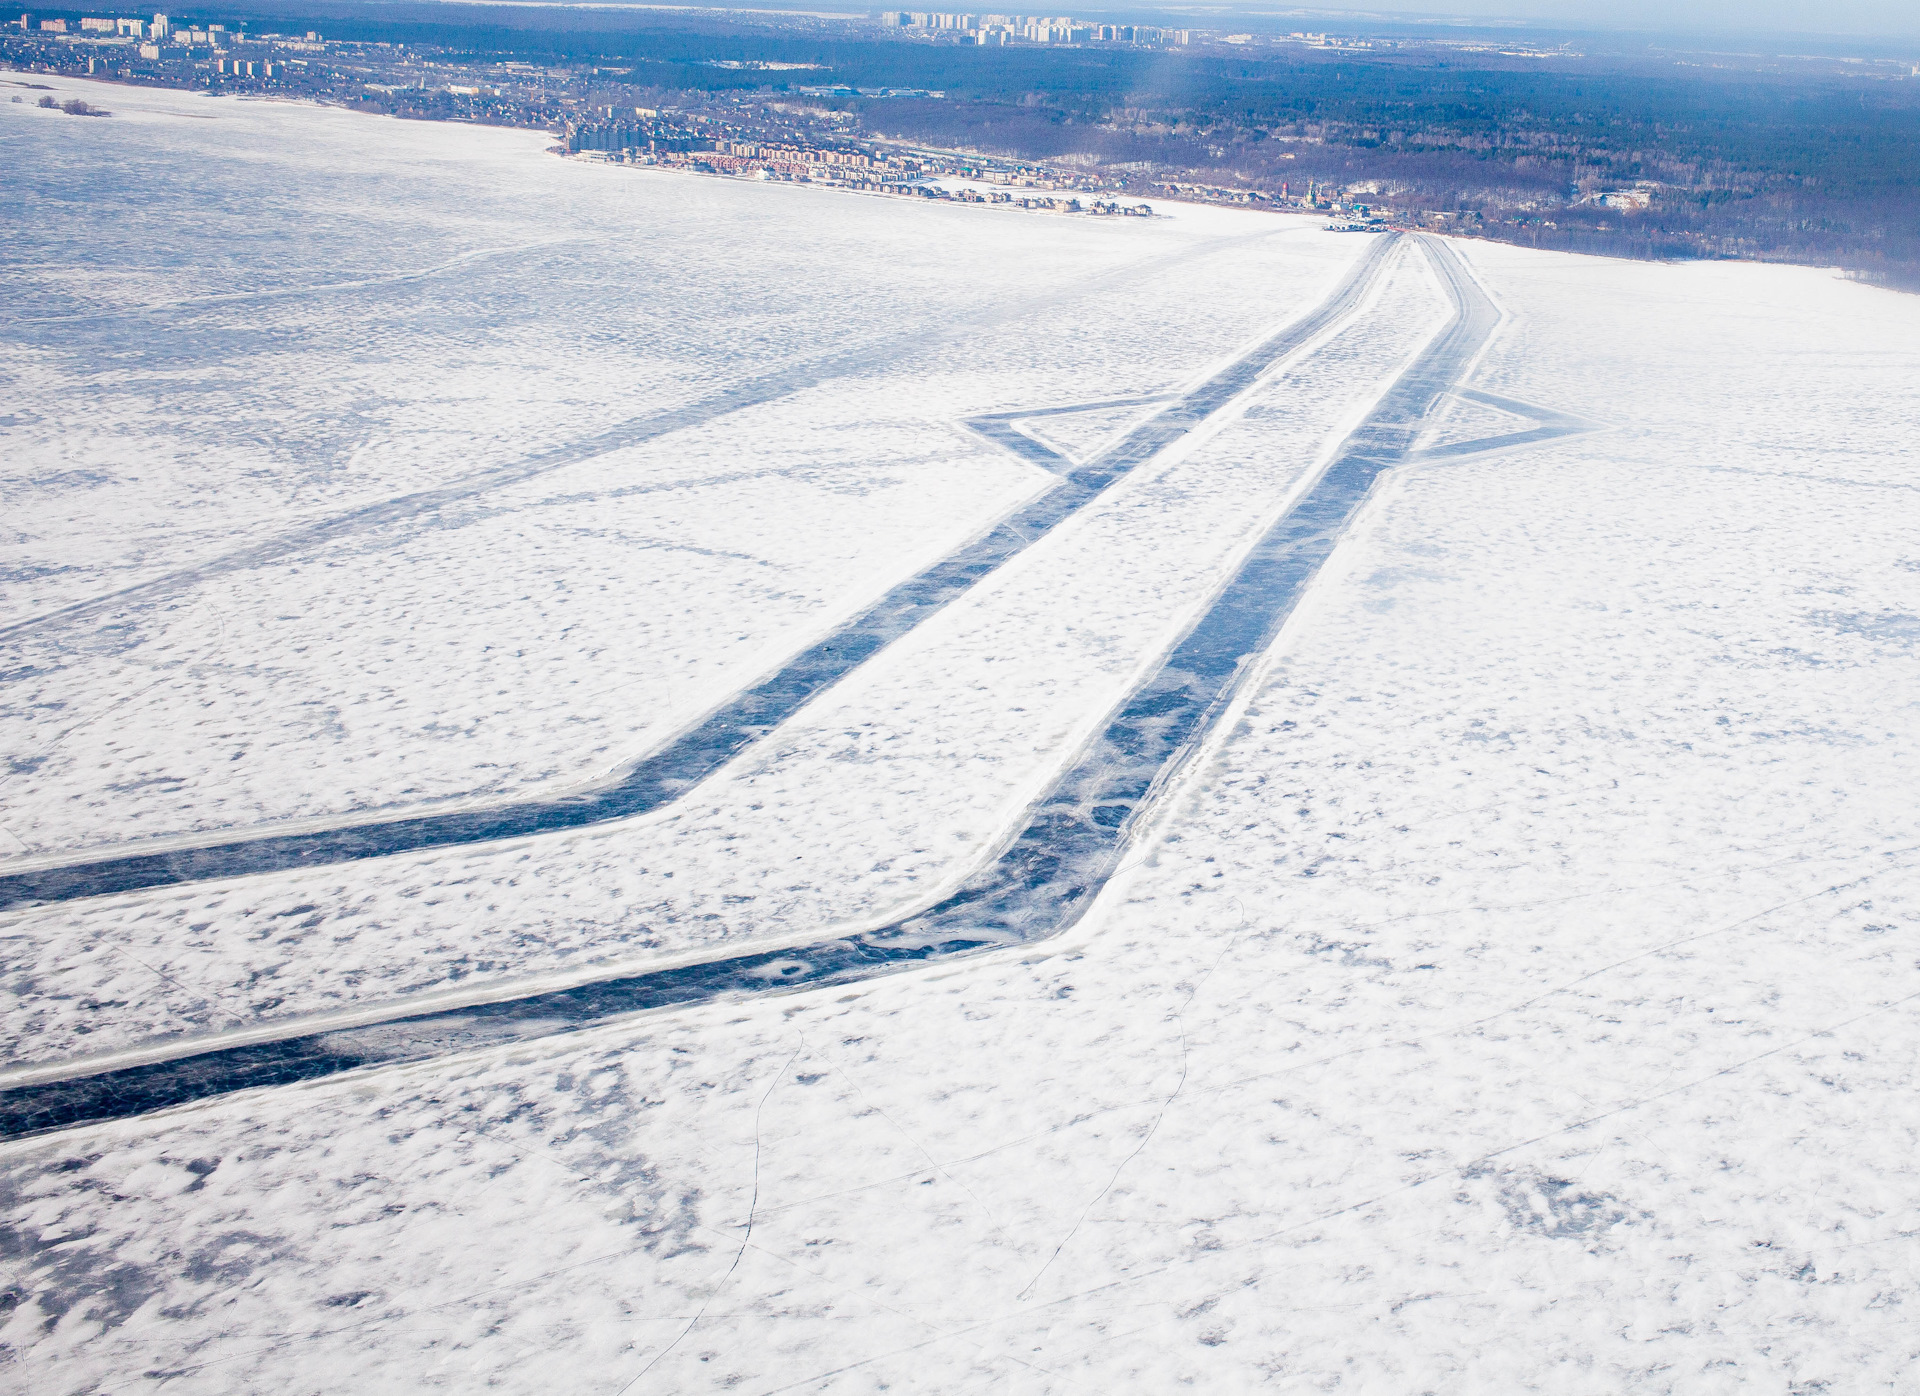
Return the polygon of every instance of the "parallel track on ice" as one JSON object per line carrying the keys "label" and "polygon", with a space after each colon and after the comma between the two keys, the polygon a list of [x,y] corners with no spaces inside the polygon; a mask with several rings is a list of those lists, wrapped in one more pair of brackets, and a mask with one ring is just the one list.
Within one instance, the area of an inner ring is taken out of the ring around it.
{"label": "parallel track on ice", "polygon": [[[773,989],[818,988],[1046,939],[1077,923],[1108,882],[1160,795],[1204,741],[1261,655],[1266,651],[1384,471],[1413,458],[1415,439],[1442,396],[1458,387],[1498,322],[1498,312],[1445,244],[1422,239],[1454,303],[1454,313],[1297,502],[1258,540],[1209,608],[1173,648],[1158,671],[1114,710],[1104,728],[1036,804],[1008,843],[951,897],[871,932],[559,989],[410,1014],[401,1004],[376,1023],[284,1036],[185,1044],[174,1057],[0,1091],[0,1138],[16,1138],[81,1124],[130,1117],[218,1096],[566,1033],[632,1013]],[[1240,390],[1222,384],[1216,404]]]}

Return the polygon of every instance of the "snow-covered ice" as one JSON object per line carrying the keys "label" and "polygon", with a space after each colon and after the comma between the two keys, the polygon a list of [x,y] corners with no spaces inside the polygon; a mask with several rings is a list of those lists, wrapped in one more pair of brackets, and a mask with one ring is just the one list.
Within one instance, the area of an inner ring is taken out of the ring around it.
{"label": "snow-covered ice", "polygon": [[[1902,1391],[1914,1371],[1920,978],[1914,693],[1920,692],[1919,321],[1912,301],[1813,270],[1733,264],[1653,266],[1459,244],[1507,318],[1473,384],[1603,428],[1523,450],[1408,464],[1387,477],[1100,902],[1061,940],[840,989],[675,1010],[544,1042],[283,1088],[5,1146],[7,1358],[34,1391],[735,1390]],[[563,165],[518,136],[139,94],[160,111],[61,126],[13,107],[8,141],[100,141],[63,163],[309,162],[350,207],[360,159],[396,189],[472,178],[529,190],[495,240],[552,238],[641,210],[741,259],[783,247],[813,314],[880,294],[863,278],[884,252],[922,298],[888,332],[950,339],[473,500],[489,519],[358,540],[337,560],[391,599],[364,631],[315,606],[300,554],[141,611],[115,654],[100,614],[20,683],[111,699],[131,664],[223,651],[215,615],[283,655],[310,641],[363,673],[389,659],[395,692],[456,705],[414,637],[492,572],[681,589],[677,651],[656,630],[589,665],[538,606],[515,610],[542,673],[603,673],[684,715],[1034,489],[1032,470],[955,429],[967,413],[1151,394],[1190,381],[1325,293],[1361,246],[1290,222],[1204,211],[1106,226]],[[8,914],[9,1045],[31,1061],[495,974],[816,930],[913,901],[969,863],[1207,596],[1238,545],[1328,451],[1445,315],[1423,261],[1402,256],[1368,304],[1194,436],[844,682],[682,805],[624,827]],[[9,614],[35,613],[164,571],[153,553],[212,558],[299,517],[298,466],[188,455],[177,435],[73,404],[111,396],[39,330],[9,325],[20,474],[99,469],[124,526],[36,485],[21,555],[78,571],[21,580]],[[442,773],[415,801],[495,791],[428,736],[364,746],[398,704],[325,744],[305,785],[196,767],[173,803],[31,785],[38,852],[189,830],[212,799],[218,824],[366,809],[346,771]],[[572,779],[685,719],[541,698],[532,659],[494,709],[548,745],[501,782]],[[501,462],[635,414],[583,366],[582,396],[485,419]],[[179,288],[27,266],[33,225],[7,232],[9,277],[64,313]],[[727,359],[746,313],[659,342],[650,391],[697,396],[700,353]],[[772,615],[685,548],[632,548],[638,534],[781,562],[794,597]],[[549,325],[526,284],[524,317],[487,352],[578,353],[592,296]],[[951,326],[984,305],[1130,265],[1138,235],[1159,263],[991,325]],[[214,671],[205,691],[264,730],[293,732],[289,691]],[[544,551],[517,535],[563,495],[616,538]],[[458,255],[469,201],[409,211],[422,262]],[[436,365],[408,355],[397,301],[390,363],[363,379],[433,400]],[[166,484],[201,471],[238,482],[196,522],[174,517]],[[765,210],[799,196],[826,233],[817,266]],[[1435,441],[1516,430],[1494,405],[1457,402]],[[801,458],[872,486],[850,518]],[[385,495],[314,467],[329,512]],[[1076,455],[1121,424],[1036,421]],[[301,357],[342,353],[319,313],[286,338]],[[750,457],[727,486],[617,494],[633,480],[698,481]],[[461,477],[460,444],[392,492]],[[165,370],[194,385],[227,372],[216,354]],[[136,360],[166,341],[128,321],[115,330]],[[619,630],[619,598],[597,593],[579,612]],[[233,275],[288,279],[258,247]],[[460,284],[476,316],[497,292]],[[15,184],[54,167],[9,160]]]}
{"label": "snow-covered ice", "polygon": [[[8,223],[6,493],[13,555],[4,582],[17,668],[0,727],[10,766],[0,839],[25,858],[200,832],[515,795],[592,779],[645,751],[868,599],[990,522],[1036,486],[1035,472],[955,427],[961,413],[1150,391],[1180,383],[1321,295],[1353,250],[1304,226],[1243,216],[1077,222],[577,165],[545,156],[539,133],[470,132],[283,106],[141,92],[111,126],[9,106],[12,180],[29,216]],[[70,208],[84,198],[99,249],[156,246],[94,278],[73,266]],[[257,563],[261,543],[345,518],[324,545]],[[454,494],[396,518],[371,506],[431,491]],[[20,624],[129,589],[123,604],[24,627]],[[655,436],[676,412],[706,418]]]}
{"label": "snow-covered ice", "polygon": [[[1174,461],[1127,482],[855,673],[718,776],[661,814],[592,831],[74,903],[17,917],[18,1007],[7,1015],[9,1046],[35,1061],[354,1005],[484,977],[550,972],[584,958],[633,965],[639,956],[818,932],[926,903],[973,867],[1208,598],[1224,565],[1352,419],[1390,375],[1438,324],[1442,313],[1422,260],[1409,258],[1388,278],[1370,312],[1252,395],[1242,412]],[[89,1005],[105,1000],[126,1004],[107,1021]]]}

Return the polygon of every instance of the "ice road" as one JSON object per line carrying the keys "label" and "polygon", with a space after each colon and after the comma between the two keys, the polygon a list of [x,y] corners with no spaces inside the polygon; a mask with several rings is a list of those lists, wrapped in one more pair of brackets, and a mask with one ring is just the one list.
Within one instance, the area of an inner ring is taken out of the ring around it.
{"label": "ice road", "polygon": [[1906,299],[1805,268],[1615,263],[1186,206],[1151,220],[1080,220],[562,163],[533,135],[76,84],[112,122],[2,104],[7,488],[0,860],[7,1064],[0,1072],[0,1357],[31,1391],[704,1390],[1900,1390],[1916,1359],[1916,864],[1920,318]]}

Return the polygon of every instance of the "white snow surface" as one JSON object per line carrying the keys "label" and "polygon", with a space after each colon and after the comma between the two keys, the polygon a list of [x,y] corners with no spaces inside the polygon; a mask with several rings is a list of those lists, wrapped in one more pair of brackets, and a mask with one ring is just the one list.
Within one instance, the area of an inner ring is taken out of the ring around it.
{"label": "white snow surface", "polygon": [[[1601,432],[1486,457],[1402,467],[1382,484],[1121,875],[1071,934],[1044,945],[842,988],[648,1015],[571,1037],[230,1099],[0,1148],[8,1221],[6,1369],[36,1391],[828,1391],[1899,1392],[1917,1361],[1920,1018],[1914,694],[1920,692],[1920,537],[1914,529],[1920,326],[1912,301],[1813,270],[1733,264],[1654,266],[1462,244],[1507,318],[1473,385],[1604,424]],[[304,993],[324,984],[327,932],[270,959],[184,941],[271,940],[303,915],[341,920],[347,958],[509,934],[537,904],[614,925],[657,857],[708,858],[739,789],[767,796],[740,862],[712,861],[708,897],[789,841],[822,880],[850,876],[890,828],[908,880],[875,873],[765,909],[765,926],[907,898],[967,856],[1175,632],[1244,542],[1438,322],[1433,285],[1408,257],[1362,313],[1275,374],[1235,413],[899,647],[914,663],[861,669],[685,810],[621,830],[13,915],[19,1005],[65,1053],[81,1016],[39,1000],[91,994],[82,959],[99,966],[98,1028],[136,1038],[188,1020],[157,986],[106,967],[161,950],[220,988],[267,963]],[[918,826],[945,721],[974,713],[975,732],[1045,698]],[[1309,303],[1359,247],[1298,233],[1260,244]],[[420,128],[419,179],[511,137]],[[1124,394],[1039,361],[1069,341],[1027,336],[1028,378],[1088,400]],[[888,228],[891,205],[822,194],[819,217]],[[348,118],[289,109],[271,116],[323,146]],[[1072,662],[989,664],[1007,645],[1070,644]],[[976,517],[1019,497],[1028,477],[1005,464]],[[1081,253],[1073,221],[1034,219],[1030,237]],[[860,778],[811,778],[835,733]],[[1474,407],[1437,433],[1457,439],[1505,418]],[[1246,321],[1211,348],[1217,360],[1262,327]],[[1020,406],[982,391],[942,411]],[[530,157],[501,178],[560,179]],[[1168,383],[1143,357],[1128,392]]]}

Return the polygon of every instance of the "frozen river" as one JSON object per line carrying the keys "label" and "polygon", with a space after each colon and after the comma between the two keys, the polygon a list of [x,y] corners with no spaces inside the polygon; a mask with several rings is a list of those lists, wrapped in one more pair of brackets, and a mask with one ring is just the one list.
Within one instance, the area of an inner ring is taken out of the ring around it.
{"label": "frozen river", "polygon": [[[297,1025],[165,1044],[152,1060],[74,1075],[47,1068],[0,1099],[0,1133],[17,1136],[86,1121],[121,1118],[223,1093],[568,1031],[623,1014],[759,990],[819,987],[1058,935],[1093,904],[1135,833],[1233,694],[1233,684],[1268,645],[1383,470],[1403,464],[1446,393],[1459,385],[1498,321],[1494,308],[1444,243],[1425,244],[1454,304],[1448,329],[1407,366],[1321,472],[1298,490],[1171,651],[1027,811],[1008,843],[942,901],[866,934],[712,959],[699,964],[518,995],[482,986],[465,1002],[417,1014],[406,1000],[358,1014],[357,1025],[312,1033]],[[497,811],[423,819],[59,869],[55,890],[29,873],[15,878],[22,897],[106,895],[151,881],[199,881],[272,867],[380,856],[413,846],[476,842],[618,819],[665,805],[931,610],[989,572],[1258,383],[1261,375],[1356,307],[1399,250],[1390,236],[1367,249],[1330,299],[1078,468],[1061,458],[1065,483],[980,541],[891,592],[883,602],[705,721],[603,795]],[[1449,458],[1537,438],[1534,432],[1452,442],[1442,449]],[[372,1040],[359,1027],[383,1017],[389,1030]]]}
{"label": "frozen river", "polygon": [[5,1354],[37,1390],[803,1389],[1897,1390],[1910,1359],[1916,956],[1913,708],[1920,564],[1912,520],[1920,322],[1905,299],[1802,268],[1617,264],[1478,244],[1333,235],[1304,220],[1171,205],[1155,220],[1071,219],[567,164],[530,134],[399,123],[293,106],[100,89],[111,122],[3,105],[7,500],[4,1031]]}
{"label": "frozen river", "polygon": [[[253,872],[385,855],[417,848],[464,844],[607,822],[653,811],[677,798],[885,645],[1076,513],[1135,466],[1151,460],[1257,380],[1260,373],[1354,309],[1379,274],[1392,243],[1389,237],[1367,254],[1327,301],[1168,404],[1083,466],[1018,432],[1019,414],[995,414],[996,438],[1060,474],[1061,481],[980,538],[888,591],[878,602],[787,662],[771,677],[729,697],[715,710],[599,790],[506,807],[372,823],[361,821],[335,829],[61,864],[0,879],[0,903],[59,900]],[[393,512],[376,505],[272,544],[269,554],[245,554],[245,565],[257,566],[364,526],[367,514],[388,516]],[[56,613],[55,620],[126,601],[125,593]],[[199,578],[165,578],[165,590],[176,590]],[[1055,418],[1075,409],[1052,407],[1044,413]]]}

